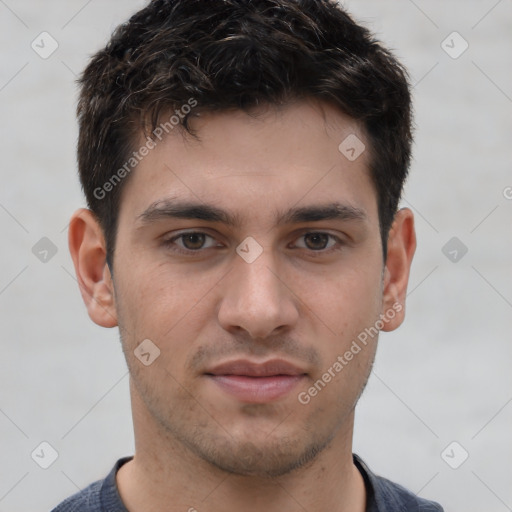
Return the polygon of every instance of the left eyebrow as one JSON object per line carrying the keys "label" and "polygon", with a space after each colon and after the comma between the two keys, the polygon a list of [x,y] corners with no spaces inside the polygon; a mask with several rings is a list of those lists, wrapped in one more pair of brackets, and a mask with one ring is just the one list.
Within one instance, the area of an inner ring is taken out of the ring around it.
{"label": "left eyebrow", "polygon": [[313,222],[327,220],[358,221],[366,220],[367,216],[364,210],[352,206],[336,202],[323,205],[314,205],[303,207],[293,208],[284,213],[278,215],[276,225],[300,223],[305,222]]}
{"label": "left eyebrow", "polygon": [[[210,204],[179,200],[165,199],[153,203],[141,214],[137,218],[143,226],[160,220],[172,218],[191,219],[220,223],[232,226],[240,226],[241,217],[229,211]],[[283,213],[277,212],[275,216],[276,220],[276,226],[290,224],[328,220],[357,221],[363,221],[367,219],[366,211],[353,206],[334,202],[322,205],[313,205],[289,209]]]}

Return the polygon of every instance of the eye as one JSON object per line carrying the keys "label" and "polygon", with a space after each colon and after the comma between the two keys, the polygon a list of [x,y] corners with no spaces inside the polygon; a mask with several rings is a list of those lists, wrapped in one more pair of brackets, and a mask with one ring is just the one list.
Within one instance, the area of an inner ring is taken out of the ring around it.
{"label": "eye", "polygon": [[323,254],[329,253],[333,251],[340,250],[341,247],[335,247],[336,244],[343,245],[343,241],[339,238],[331,234],[323,232],[310,232],[302,235],[299,239],[303,239],[305,243],[305,246],[296,245],[296,247],[307,249],[314,252],[320,252]]}
{"label": "eye", "polygon": [[[194,252],[198,252],[203,249],[211,248],[219,245],[215,243],[215,239],[211,236],[205,233],[196,231],[192,231],[188,232],[184,232],[169,239],[164,240],[164,245],[171,250],[184,254],[189,254]],[[206,239],[211,239],[210,245],[205,246]]]}

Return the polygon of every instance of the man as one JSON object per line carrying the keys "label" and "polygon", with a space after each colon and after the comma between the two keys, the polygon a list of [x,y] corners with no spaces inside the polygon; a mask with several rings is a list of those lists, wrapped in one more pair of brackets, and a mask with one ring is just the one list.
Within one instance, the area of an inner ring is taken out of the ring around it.
{"label": "man", "polygon": [[406,72],[392,55],[333,1],[320,0],[154,0],[115,31],[107,47],[94,56],[80,79],[78,160],[80,176],[90,209],[77,210],[69,226],[69,244],[83,298],[92,321],[104,327],[118,326],[129,371],[136,453],[117,462],[109,476],[63,502],[54,511],[267,511],[438,511],[442,508],[373,473],[352,450],[354,409],[371,372],[379,331],[394,331],[403,321],[409,271],[416,244],[412,211],[397,208],[409,165],[412,139],[410,96]]}

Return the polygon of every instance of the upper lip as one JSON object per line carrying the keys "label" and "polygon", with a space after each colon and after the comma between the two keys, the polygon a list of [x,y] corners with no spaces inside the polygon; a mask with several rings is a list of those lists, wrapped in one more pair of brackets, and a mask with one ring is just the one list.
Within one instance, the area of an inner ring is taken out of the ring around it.
{"label": "upper lip", "polygon": [[296,376],[306,374],[306,372],[298,367],[287,361],[280,359],[274,359],[263,362],[257,362],[239,359],[222,363],[204,372],[210,375],[235,375],[255,377],[264,377],[282,375]]}

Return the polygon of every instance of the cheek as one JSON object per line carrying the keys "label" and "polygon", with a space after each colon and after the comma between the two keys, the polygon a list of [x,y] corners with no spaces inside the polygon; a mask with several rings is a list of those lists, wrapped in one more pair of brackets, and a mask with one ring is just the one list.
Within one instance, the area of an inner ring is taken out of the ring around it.
{"label": "cheek", "polygon": [[192,275],[188,272],[180,271],[177,266],[163,265],[155,267],[140,265],[119,276],[117,308],[119,324],[123,332],[123,343],[131,350],[145,339],[150,339],[161,351],[161,362],[166,361],[166,367],[172,354],[172,361],[183,361],[190,348],[190,344],[198,335],[205,318],[208,301],[207,292],[215,285],[216,279],[206,277],[197,272]]}
{"label": "cheek", "polygon": [[376,282],[377,276],[359,275],[345,276],[332,284],[328,293],[324,290],[318,292],[311,304],[313,310],[320,317],[321,321],[315,320],[315,315],[311,317],[318,327],[313,336],[317,341],[317,347],[321,354],[321,365],[298,397],[300,403],[311,403],[314,409],[330,411],[341,422],[345,413],[353,408],[366,384],[375,355],[378,337],[378,332],[374,327],[379,318],[381,299]]}
{"label": "cheek", "polygon": [[367,269],[347,271],[332,272],[329,280],[304,280],[299,296],[304,297],[304,302],[310,311],[310,316],[317,318],[316,323],[323,324],[329,335],[346,342],[349,337],[356,336],[359,332],[377,319],[381,309],[382,299],[381,292],[380,273],[375,270],[375,266],[368,265]]}

